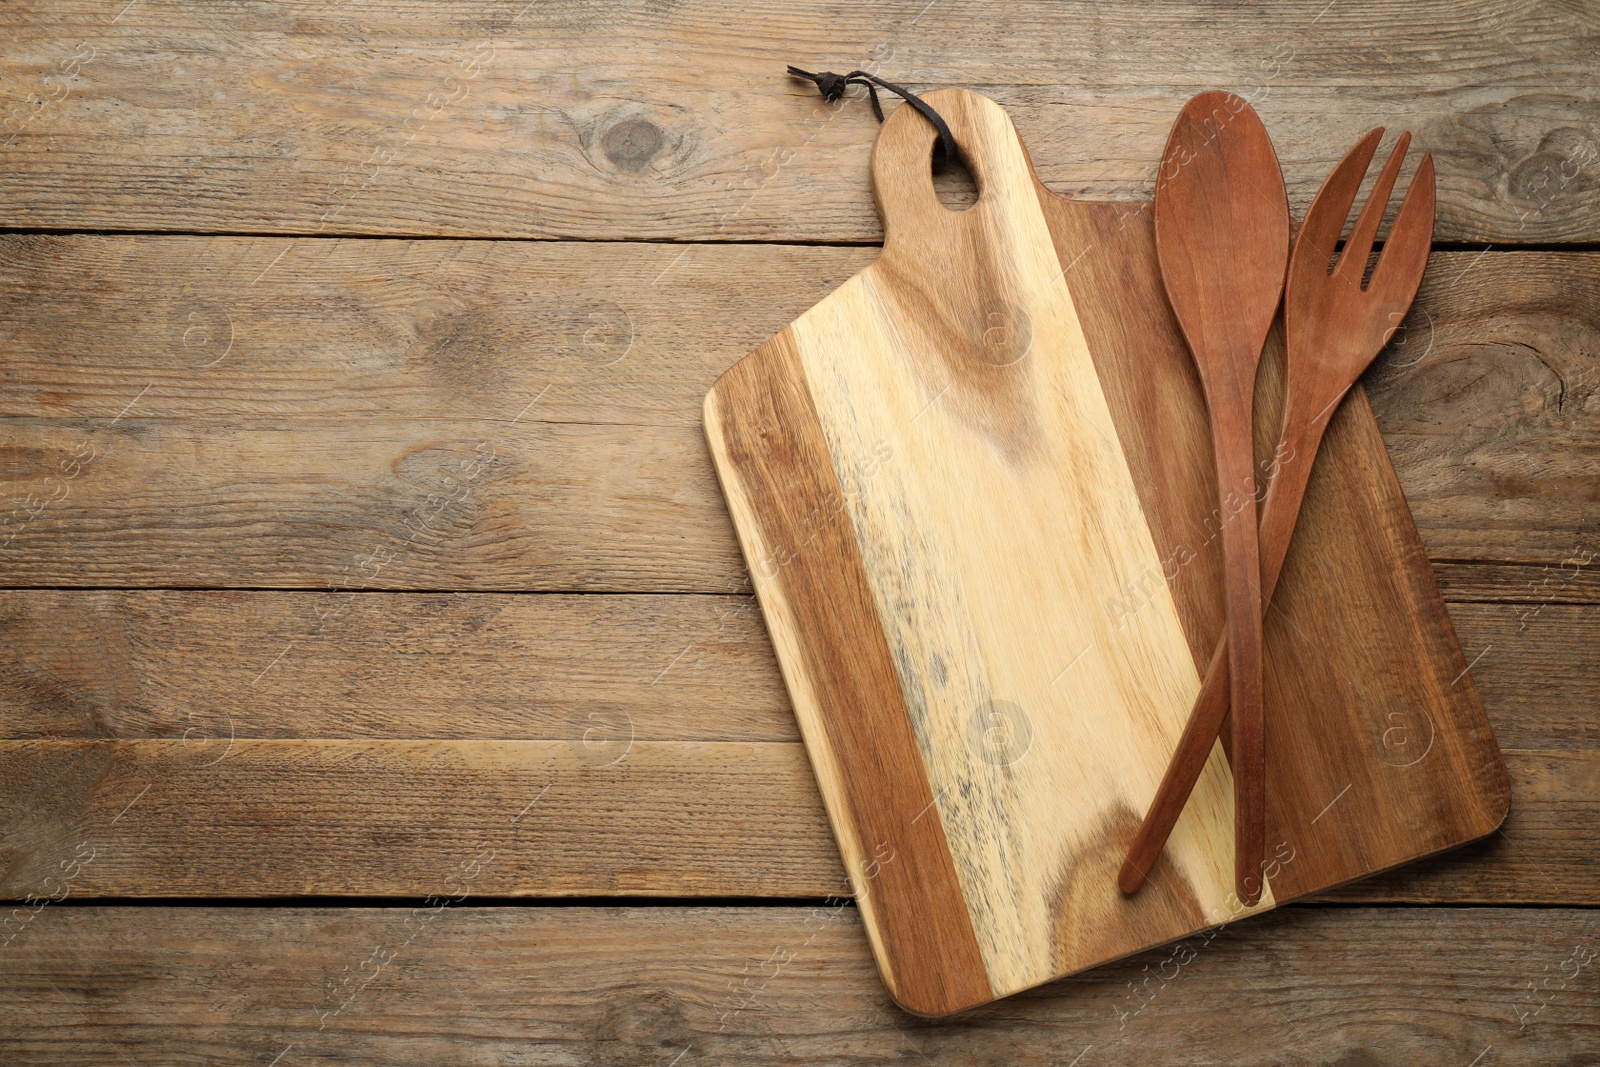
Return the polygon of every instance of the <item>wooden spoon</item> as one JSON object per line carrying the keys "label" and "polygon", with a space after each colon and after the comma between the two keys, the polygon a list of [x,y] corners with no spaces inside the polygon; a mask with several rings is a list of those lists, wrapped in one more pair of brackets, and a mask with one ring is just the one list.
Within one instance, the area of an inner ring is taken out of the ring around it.
{"label": "wooden spoon", "polygon": [[1195,97],[1184,107],[1172,129],[1156,181],[1154,215],[1156,250],[1169,300],[1196,362],[1208,406],[1218,480],[1225,573],[1235,809],[1235,878],[1238,897],[1245,906],[1256,904],[1262,891],[1260,868],[1265,836],[1265,790],[1261,602],[1253,442],[1253,397],[1260,354],[1283,293],[1289,253],[1289,213],[1281,168],[1263,124],[1245,99],[1215,90]]}

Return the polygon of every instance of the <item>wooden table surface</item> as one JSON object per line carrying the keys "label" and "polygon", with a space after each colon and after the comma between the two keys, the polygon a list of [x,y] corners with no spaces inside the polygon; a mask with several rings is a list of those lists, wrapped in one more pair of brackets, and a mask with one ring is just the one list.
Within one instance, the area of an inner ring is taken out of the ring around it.
{"label": "wooden table surface", "polygon": [[[1600,1054],[1600,84],[1600,17],[1585,3],[1268,2],[1249,12],[1181,0],[1126,5],[958,0],[819,5],[464,0],[272,3],[58,0],[0,10],[0,493],[0,878],[0,1062],[7,1064],[1152,1064],[1594,1064]],[[1274,135],[1297,216],[1340,154],[1371,125],[1409,128],[1439,166],[1438,242],[1415,311],[1367,380],[1373,403],[1513,778],[1513,810],[1502,831],[1471,848],[945,1021],[923,1022],[892,1007],[877,978],[708,458],[699,402],[716,376],[874,257],[881,234],[865,176],[875,120],[859,98],[831,107],[782,72],[790,64],[984,91],[1009,109],[1047,185],[1077,195],[1146,198],[1171,118],[1194,91],[1220,86],[1248,95]]]}

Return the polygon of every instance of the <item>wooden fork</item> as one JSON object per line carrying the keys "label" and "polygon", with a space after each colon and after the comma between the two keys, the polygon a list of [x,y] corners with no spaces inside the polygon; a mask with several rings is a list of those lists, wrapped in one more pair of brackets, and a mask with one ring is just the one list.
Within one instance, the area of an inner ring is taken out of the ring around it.
{"label": "wooden fork", "polygon": [[[1431,243],[1435,209],[1435,181],[1431,155],[1425,155],[1412,181],[1367,286],[1362,284],[1374,240],[1411,138],[1402,133],[1331,272],[1338,241],[1360,185],[1384,131],[1378,127],[1351,149],[1324,183],[1308,211],[1291,256],[1285,300],[1286,385],[1277,467],[1265,498],[1259,536],[1263,612],[1270,603],[1290,543],[1317,450],[1336,407],[1398,328],[1420,285]],[[1229,708],[1229,662],[1225,632],[1212,656],[1199,697],[1155,797],[1118,876],[1124,893],[1136,891],[1157,859],[1206,762]]]}

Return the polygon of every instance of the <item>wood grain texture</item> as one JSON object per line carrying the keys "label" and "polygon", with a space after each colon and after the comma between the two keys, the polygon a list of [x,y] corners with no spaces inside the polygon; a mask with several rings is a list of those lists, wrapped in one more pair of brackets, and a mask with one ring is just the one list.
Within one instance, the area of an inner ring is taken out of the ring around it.
{"label": "wood grain texture", "polygon": [[[45,511],[0,554],[0,584],[273,586],[321,593],[11,591],[0,608],[0,735],[162,737],[169,754],[125,753],[101,783],[9,761],[0,775],[0,848],[78,845],[71,828],[130,828],[148,800],[166,805],[93,886],[83,878],[0,949],[0,1060],[29,1064],[666,1063],[1051,1062],[1586,1063],[1596,1058],[1592,968],[1522,1027],[1528,989],[1594,941],[1586,912],[1296,908],[1220,934],[1172,983],[1166,949],[938,1026],[900,1015],[885,997],[852,911],[657,908],[449,908],[432,921],[409,909],[74,908],[93,892],[291,893],[313,876],[330,891],[411,897],[509,892],[827,895],[845,882],[800,745],[698,746],[695,741],[794,741],[794,719],[749,598],[340,595],[353,574],[390,589],[748,591],[696,423],[713,378],[875,257],[872,247],[632,244],[615,238],[877,241],[865,170],[874,122],[861,99],[830,109],[779,73],[785,63],[865,65],[916,86],[975,85],[1007,104],[1054,189],[1147,197],[1171,114],[1195,90],[1223,85],[1249,95],[1279,140],[1297,212],[1342,148],[1373,123],[1410,127],[1441,160],[1441,235],[1460,242],[1596,241],[1594,18],[1580,4],[1479,8],[1458,0],[1326,8],[1274,0],[1235,21],[1204,4],[827,7],[573,0],[410,4],[27,3],[0,9],[0,223],[73,229],[585,237],[597,242],[302,240],[214,237],[0,235],[1,520],[53,494],[38,449],[111,424],[147,435],[94,510]],[[1597,255],[1476,250],[1434,255],[1431,287],[1369,386],[1446,595],[1458,630],[1509,760],[1516,804],[1503,835],[1337,893],[1338,900],[1573,903],[1599,900],[1594,732],[1595,508]],[[442,514],[456,553],[417,548],[384,565],[491,422],[523,437],[509,527],[459,503]],[[241,738],[358,737],[310,761],[328,780],[296,776],[288,752],[235,752],[202,774],[193,763],[231,715]],[[557,784],[516,826],[529,840],[470,875],[517,785],[555,767]],[[621,713],[665,748],[603,769]],[[341,611],[263,676],[253,635],[290,638]],[[459,433],[463,444],[417,481],[406,457]],[[400,955],[337,1016],[342,992],[372,973],[373,947]],[[172,772],[124,812],[142,768]],[[40,797],[64,811],[86,802],[84,822],[49,822]]]}
{"label": "wood grain texture", "polygon": [[738,556],[700,434],[692,429],[482,419],[315,421],[143,419],[132,415],[104,421],[0,419],[0,447],[10,487],[0,518],[7,583],[29,585],[151,585],[315,588],[338,594],[363,588],[657,591],[740,588]]}
{"label": "wood grain texture", "polygon": [[1032,0],[999,13],[907,0],[868,12],[764,3],[734,11],[712,4],[544,2],[536,7],[457,0],[420,9],[398,0],[366,5],[358,20],[331,4],[275,8],[147,4],[109,14],[95,1],[9,7],[0,122],[6,131],[4,223],[28,227],[677,239],[876,240],[881,234],[863,176],[874,120],[857,101],[831,108],[782,73],[787,62],[840,71],[863,65],[913,87],[970,86],[1011,110],[1052,186],[1109,197],[1147,196],[1171,116],[1193,92],[1220,86],[1249,96],[1282,146],[1297,216],[1341,150],[1374,124],[1411,128],[1440,161],[1442,238],[1461,241],[1593,241],[1600,194],[1592,167],[1600,148],[1591,62],[1600,30],[1582,5],[1509,6],[1486,13],[1465,0],[1318,9],[1278,0],[1243,20],[1221,20],[1194,0],[1166,0],[1134,10]]}
{"label": "wood grain texture", "polygon": [[[84,468],[63,508],[53,505],[5,548],[0,583],[29,585],[134,584],[342,588],[353,574],[379,587],[409,589],[603,589],[738,592],[745,574],[698,425],[698,403],[717,375],[873,259],[874,249],[814,247],[355,241],[12,236],[0,238],[0,354],[9,375],[1,392],[0,519],[58,492],[59,463],[87,442],[112,441],[111,462]],[[1367,382],[1404,490],[1442,580],[1501,561],[1534,562],[1531,575],[1505,575],[1509,595],[1569,597],[1600,571],[1576,562],[1599,549],[1597,462],[1600,330],[1590,311],[1600,300],[1600,254],[1436,252],[1415,309]],[[512,480],[474,482],[475,500],[494,494],[516,519],[509,527],[459,504],[441,515],[452,548],[412,547],[401,562],[361,573],[357,561],[401,548],[451,471],[487,435],[541,458],[514,466]],[[1142,222],[1139,205],[1107,206],[1115,225]]]}
{"label": "wood grain texture", "polygon": [[1527,603],[1532,618],[1542,604],[1592,604],[1600,602],[1600,568],[1589,566],[1595,559],[1588,555],[1589,550],[1581,549],[1563,561],[1541,565],[1492,561],[1435,561],[1433,567],[1443,593],[1451,602]]}
{"label": "wood grain texture", "polygon": [[1569,744],[1588,745],[1599,734],[1591,712],[1600,705],[1600,675],[1592,648],[1580,652],[1586,643],[1600,641],[1600,607],[1533,602],[1520,604],[1452,604],[1449,609],[1465,648],[1473,660],[1472,675],[1494,722],[1496,734],[1503,745],[1521,748],[1560,748]]}
{"label": "wood grain texture", "polygon": [[111,420],[138,397],[127,417],[223,419],[486,419],[529,422],[698,427],[699,403],[714,378],[872,258],[867,249],[781,245],[692,247],[631,243],[347,240],[263,238],[0,234],[0,289],[14,297],[0,304],[0,343],[11,377],[0,397],[2,415]]}
{"label": "wood grain texture", "polygon": [[[987,1066],[1015,1063],[1206,1064],[1360,1063],[1368,1067],[1461,1067],[1490,1048],[1486,1061],[1528,1067],[1591,1062],[1600,1052],[1600,986],[1593,978],[1600,933],[1589,910],[1289,909],[1177,947],[1157,950],[947,1022],[922,1021],[897,1010],[883,994],[852,908],[479,908],[470,897],[455,907],[339,909],[48,908],[6,950],[0,1008],[11,1022],[0,1036],[0,1051],[10,1062],[47,1067],[109,1062],[170,1067],[269,1063],[409,1067],[516,1062],[611,1067],[656,1064],[843,1065],[908,1061]],[[1552,976],[1539,1000],[1526,987]]]}
{"label": "wood grain texture", "polygon": [[[929,170],[933,129],[912,111],[886,122],[874,152],[875,188],[889,228],[883,255],[715,385],[707,401],[707,431],[761,603],[846,857],[880,833],[898,865],[920,846],[901,829],[867,824],[901,804],[895,738],[906,729],[913,774],[925,778],[905,816],[937,811],[981,955],[985,997],[942,1004],[942,1012],[1013,992],[1214,923],[1228,915],[1227,779],[1219,761],[1199,787],[1185,832],[1170,853],[1172,885],[1137,902],[1120,898],[1106,872],[1118,838],[1155,786],[1151,754],[1166,751],[1199,683],[1173,601],[1163,587],[1136,613],[1109,608],[1127,584],[1160,567],[1041,209],[1026,154],[1003,110],[978,94],[943,89],[924,97],[950,124],[983,193],[971,209],[953,213],[936,200]],[[824,666],[829,659],[874,658],[895,700]],[[875,606],[867,621],[887,642],[834,628],[832,612],[849,619],[864,588]],[[871,886],[870,929],[892,912],[926,918]],[[901,958],[889,971],[936,964]],[[790,393],[809,398],[802,406],[778,403]],[[841,736],[865,721],[859,743]]]}

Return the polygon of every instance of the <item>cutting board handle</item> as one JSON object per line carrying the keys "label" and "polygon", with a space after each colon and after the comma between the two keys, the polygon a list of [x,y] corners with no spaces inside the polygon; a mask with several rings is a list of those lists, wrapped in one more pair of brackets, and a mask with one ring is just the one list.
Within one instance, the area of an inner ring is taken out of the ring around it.
{"label": "cutting board handle", "polygon": [[977,202],[965,211],[948,208],[937,199],[932,180],[932,151],[938,135],[931,123],[910,107],[898,107],[882,125],[874,145],[871,164],[874,191],[886,231],[886,246],[900,243],[903,233],[947,232],[951,226],[972,225],[1001,206],[1035,197],[1027,154],[1005,110],[988,97],[963,89],[938,89],[922,96],[948,123],[962,160],[971,172],[978,188]]}

